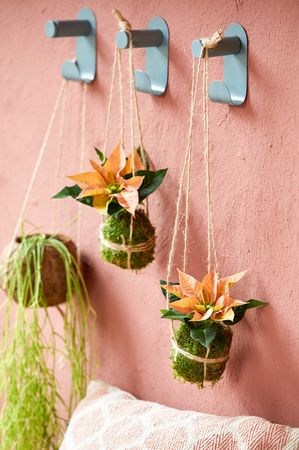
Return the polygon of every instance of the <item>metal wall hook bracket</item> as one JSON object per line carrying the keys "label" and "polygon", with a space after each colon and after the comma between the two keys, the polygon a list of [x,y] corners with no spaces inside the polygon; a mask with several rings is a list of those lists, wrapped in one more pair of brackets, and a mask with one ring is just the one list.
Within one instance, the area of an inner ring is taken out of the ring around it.
{"label": "metal wall hook bracket", "polygon": [[50,38],[76,36],[76,61],[65,61],[61,70],[62,75],[65,79],[77,81],[82,81],[88,83],[92,82],[95,78],[96,74],[96,18],[93,12],[88,8],[82,8],[77,15],[77,20],[64,21],[54,20],[49,20],[45,26],[45,33]]}
{"label": "metal wall hook bracket", "polygon": [[[209,57],[220,56],[224,56],[224,81],[215,80],[210,84],[208,92],[209,98],[214,102],[223,103],[236,106],[243,104],[247,95],[248,59],[247,57],[248,41],[246,33],[243,27],[237,23],[232,23],[226,28],[223,38],[214,49],[209,49]],[[200,39],[197,39],[192,42],[192,53],[194,58],[198,58],[201,54],[202,46]]]}
{"label": "metal wall hook bracket", "polygon": [[129,48],[130,36],[131,33],[133,48],[146,48],[146,66],[145,71],[139,70],[135,70],[135,87],[137,91],[160,96],[166,92],[168,81],[168,73],[169,29],[167,23],[162,17],[156,16],[151,19],[146,30],[132,30],[131,32],[119,31],[116,37],[117,48],[124,49]]}

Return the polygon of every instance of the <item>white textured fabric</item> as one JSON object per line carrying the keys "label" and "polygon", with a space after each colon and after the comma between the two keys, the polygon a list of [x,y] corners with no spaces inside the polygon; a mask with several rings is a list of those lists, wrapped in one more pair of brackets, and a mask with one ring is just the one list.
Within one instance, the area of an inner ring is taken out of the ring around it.
{"label": "white textured fabric", "polygon": [[271,423],[261,418],[248,416],[232,417],[222,417],[195,412],[178,410],[155,403],[138,400],[128,393],[99,381],[92,381],[89,386],[87,395],[78,406],[74,413],[67,430],[60,450],[217,450],[299,450],[299,429]]}

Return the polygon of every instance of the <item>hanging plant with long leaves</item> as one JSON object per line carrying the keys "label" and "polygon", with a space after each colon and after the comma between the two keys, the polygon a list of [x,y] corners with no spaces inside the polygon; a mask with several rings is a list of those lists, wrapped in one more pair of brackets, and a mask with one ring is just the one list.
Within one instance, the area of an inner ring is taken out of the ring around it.
{"label": "hanging plant with long leaves", "polygon": [[[67,83],[63,81],[30,180],[11,241],[4,252],[0,268],[0,284],[5,294],[5,299],[2,305],[4,316],[1,327],[0,353],[0,445],[3,450],[19,449],[50,450],[58,449],[68,421],[75,406],[84,397],[91,374],[91,368],[87,352],[87,346],[90,336],[91,320],[94,315],[81,271],[79,249],[71,239],[54,231],[50,234],[40,233],[24,234],[24,215],[41,165],[55,117],[63,99],[62,107],[61,130],[63,126],[67,89]],[[58,380],[58,374],[62,361],[65,380],[70,373],[69,398],[62,392]],[[56,179],[59,177],[59,165],[61,158],[63,132],[60,132],[60,141],[58,147]],[[53,229],[55,229],[55,211],[53,211]],[[79,222],[77,222],[77,236],[80,236]],[[86,99],[86,85],[83,92]]]}
{"label": "hanging plant with long leaves", "polygon": [[[69,416],[78,402],[85,394],[87,381],[89,377],[89,368],[86,355],[86,338],[89,325],[88,321],[89,307],[85,305],[88,297],[82,276],[76,260],[75,245],[63,236],[42,235],[38,234],[21,238],[6,261],[2,265],[1,283],[6,293],[6,310],[2,326],[0,368],[0,392],[3,405],[0,416],[1,449],[15,448],[30,449],[57,448],[64,430],[58,411],[65,408]],[[71,392],[69,401],[65,403],[59,392],[59,387],[55,372],[58,356],[68,362],[71,372]],[[48,310],[54,304],[66,304],[59,308],[63,322],[63,336],[57,333]],[[14,320],[12,319],[15,302],[17,306]],[[50,337],[46,336],[50,330]]]}

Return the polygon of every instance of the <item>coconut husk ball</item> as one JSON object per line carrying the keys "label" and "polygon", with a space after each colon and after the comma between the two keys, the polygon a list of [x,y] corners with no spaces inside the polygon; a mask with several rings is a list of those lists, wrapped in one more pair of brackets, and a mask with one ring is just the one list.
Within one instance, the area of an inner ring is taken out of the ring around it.
{"label": "coconut husk ball", "polygon": [[[46,243],[44,249],[40,271],[41,281],[41,291],[39,306],[44,307],[54,306],[66,302],[67,286],[65,263],[58,251],[48,243]],[[46,239],[50,237],[55,238],[64,244],[72,257],[76,260],[77,258],[77,253],[76,246],[72,240],[66,236],[61,234],[56,235],[45,235]],[[29,240],[37,234],[16,238],[16,245],[12,252],[17,252],[19,247],[24,239]],[[32,297],[28,291],[27,300],[21,299],[24,306],[30,307],[31,305]],[[30,267],[31,272],[32,286],[35,286],[35,277],[40,274],[35,273],[34,267]],[[13,297],[15,301],[19,303],[20,301],[18,297],[18,286],[16,286]],[[26,268],[26,259],[23,262],[23,273],[25,273]],[[8,271],[11,269],[8,265]],[[34,252],[34,248],[30,251]]]}
{"label": "coconut husk ball", "polygon": [[[214,384],[220,380],[225,369],[229,353],[232,340],[232,332],[230,328],[219,323],[217,326],[217,333],[215,338],[210,345],[209,353],[207,359],[207,349],[198,341],[193,339],[190,335],[190,327],[186,324],[182,324],[176,331],[176,340],[177,346],[192,355],[202,358],[206,358],[206,366],[206,370],[203,362],[199,362],[191,359],[179,352],[174,347],[171,356],[173,372],[175,377],[183,381],[195,384],[200,388],[204,388],[204,383],[207,382]],[[208,359],[217,359],[222,357],[225,361],[208,364]]]}
{"label": "coconut husk ball", "polygon": [[154,260],[155,238],[155,230],[146,214],[143,210],[136,210],[132,223],[132,234],[131,231],[131,225],[132,215],[126,211],[120,212],[117,217],[109,216],[101,227],[99,239],[100,241],[100,253],[101,259],[124,269],[139,270],[145,267]]}

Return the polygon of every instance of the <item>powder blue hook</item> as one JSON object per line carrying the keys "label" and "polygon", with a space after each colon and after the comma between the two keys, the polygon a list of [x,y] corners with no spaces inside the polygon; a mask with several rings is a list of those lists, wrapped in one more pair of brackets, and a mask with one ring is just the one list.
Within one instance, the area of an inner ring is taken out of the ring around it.
{"label": "powder blue hook", "polygon": [[[247,58],[248,41],[246,33],[243,27],[237,23],[233,23],[226,28],[223,39],[217,45],[214,49],[209,49],[209,57],[220,56],[224,56],[224,81],[215,80],[210,84],[208,93],[210,99],[214,102],[223,103],[231,105],[238,106],[244,103],[247,95],[247,87],[248,65]],[[199,38],[192,42],[192,54],[197,59],[201,53],[202,44]]]}
{"label": "powder blue hook", "polygon": [[168,71],[169,29],[165,20],[159,16],[151,18],[147,30],[134,30],[129,33],[125,31],[120,31],[116,37],[117,48],[124,49],[129,47],[130,33],[132,38],[132,44],[133,48],[146,48],[146,67],[145,71],[137,70],[135,72],[135,87],[137,91],[160,96],[166,92],[168,81]]}
{"label": "powder blue hook", "polygon": [[95,79],[96,73],[96,18],[93,12],[88,8],[82,8],[79,12],[76,20],[64,21],[50,20],[46,23],[45,30],[46,35],[50,38],[59,37],[65,37],[76,36],[76,61],[65,61],[62,67],[62,75],[65,79],[89,83]]}

